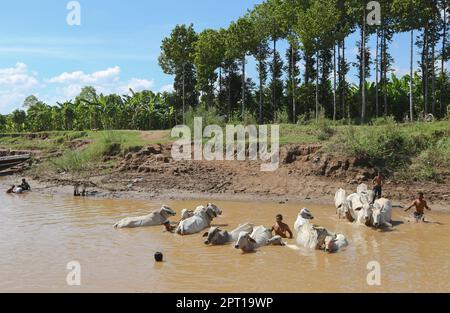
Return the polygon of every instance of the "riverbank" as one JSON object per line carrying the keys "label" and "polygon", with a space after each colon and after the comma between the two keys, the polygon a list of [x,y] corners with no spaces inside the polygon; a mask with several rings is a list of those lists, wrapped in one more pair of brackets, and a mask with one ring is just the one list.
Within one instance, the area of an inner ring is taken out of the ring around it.
{"label": "riverbank", "polygon": [[[176,161],[172,159],[169,132],[140,132],[134,131],[65,133],[2,137],[0,141],[0,149],[19,149],[25,147],[34,157],[33,162],[18,170],[17,175],[31,177],[38,192],[73,194],[73,185],[85,184],[93,197],[141,199],[151,199],[163,201],[197,199],[234,200],[238,201],[307,202],[328,204],[333,203],[335,191],[341,187],[352,193],[360,183],[370,184],[377,170],[381,169],[387,177],[385,184],[385,196],[395,201],[398,206],[408,205],[419,191],[423,191],[433,207],[450,211],[449,168],[446,144],[450,130],[448,123],[414,124],[404,126],[356,127],[339,127],[327,126],[313,127],[281,126],[281,139],[280,168],[274,172],[261,172],[259,161]],[[19,181],[19,177],[10,177],[7,184]],[[429,170],[429,163],[433,164],[433,173],[422,173]],[[424,146],[412,151],[411,144]],[[401,166],[392,166],[401,162],[406,162]],[[374,145],[382,151],[375,151]],[[329,137],[323,136],[328,131]],[[381,160],[380,155],[387,155]]]}

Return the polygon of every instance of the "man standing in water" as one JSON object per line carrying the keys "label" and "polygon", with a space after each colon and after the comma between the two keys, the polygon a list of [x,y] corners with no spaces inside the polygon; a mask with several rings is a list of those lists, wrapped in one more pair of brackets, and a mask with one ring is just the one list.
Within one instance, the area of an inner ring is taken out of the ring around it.
{"label": "man standing in water", "polygon": [[[282,236],[280,237],[285,238],[292,239],[293,238],[293,234],[291,230],[287,224],[283,223],[283,217],[280,213],[276,218],[276,223],[272,228],[272,232],[275,232],[275,235]],[[288,234],[289,234],[289,238],[288,238]]]}
{"label": "man standing in water", "polygon": [[378,172],[377,176],[375,177],[373,181],[374,189],[373,188],[374,195],[373,204],[378,198],[379,200],[382,196],[382,192],[384,181],[383,183],[383,178],[381,172]]}
{"label": "man standing in water", "polygon": [[424,221],[424,212],[426,208],[429,212],[432,209],[428,206],[427,202],[424,198],[424,195],[421,191],[418,195],[418,199],[417,199],[413,202],[411,206],[406,209],[405,212],[407,212],[414,207],[416,208],[416,212],[414,212],[414,218],[418,221]]}

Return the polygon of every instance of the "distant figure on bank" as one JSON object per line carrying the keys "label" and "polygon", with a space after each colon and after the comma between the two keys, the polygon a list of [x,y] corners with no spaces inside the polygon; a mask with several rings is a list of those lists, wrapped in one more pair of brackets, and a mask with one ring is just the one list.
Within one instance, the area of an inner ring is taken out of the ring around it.
{"label": "distant figure on bank", "polygon": [[22,184],[19,186],[21,187],[23,191],[29,191],[31,190],[31,186],[29,184],[24,177],[22,180]]}
{"label": "distant figure on bank", "polygon": [[381,172],[378,172],[376,177],[373,180],[374,190],[373,188],[374,194],[374,198],[372,202],[373,203],[377,200],[382,198],[383,185],[384,183],[383,178]]}
{"label": "distant figure on bank", "polygon": [[78,184],[76,184],[74,188],[74,196],[77,197],[85,197],[86,195],[86,186],[84,185],[82,185],[82,190],[80,193],[80,185]]}
{"label": "distant figure on bank", "polygon": [[[276,218],[276,223],[272,228],[272,232],[276,233],[274,234],[281,237],[285,239],[288,238],[288,239],[293,239],[293,234],[289,226],[283,222],[283,217],[280,213]],[[288,237],[289,234],[289,238]]]}
{"label": "distant figure on bank", "polygon": [[414,212],[414,217],[417,221],[424,220],[425,209],[426,209],[431,212],[431,208],[428,205],[426,199],[425,201],[423,192],[418,193],[418,198],[404,211],[407,212],[410,210],[414,207],[416,208],[416,212]]}

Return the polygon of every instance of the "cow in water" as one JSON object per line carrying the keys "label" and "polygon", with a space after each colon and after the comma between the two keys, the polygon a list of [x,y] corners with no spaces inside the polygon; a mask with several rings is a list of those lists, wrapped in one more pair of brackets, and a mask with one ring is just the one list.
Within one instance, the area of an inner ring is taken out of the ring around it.
{"label": "cow in water", "polygon": [[169,217],[176,216],[176,212],[171,209],[171,208],[167,206],[163,206],[161,209],[154,211],[148,215],[144,216],[136,217],[132,217],[126,218],[115,224],[113,228],[132,228],[154,226],[159,226],[163,225],[167,222]]}
{"label": "cow in water", "polygon": [[208,232],[207,232],[202,236],[207,239],[203,242],[207,245],[225,245],[238,240],[240,233],[245,232],[249,233],[253,232],[253,225],[249,224],[241,225],[235,229],[233,231],[229,232],[225,230],[222,230],[218,227],[211,227]]}
{"label": "cow in water", "polygon": [[194,212],[193,216],[181,221],[176,229],[176,233],[183,235],[189,235],[198,233],[207,228],[210,227],[213,220],[222,214],[222,212],[215,204],[209,204],[205,207],[199,206]]}
{"label": "cow in water", "polygon": [[308,209],[304,208],[299,214],[296,222],[294,227],[297,234],[297,244],[302,247],[310,249],[320,250],[324,250],[328,252],[333,253],[348,245],[348,243],[344,235],[340,234],[334,234],[330,232],[325,228],[314,225],[310,222],[315,218],[312,214]]}
{"label": "cow in water", "polygon": [[241,232],[235,244],[235,248],[247,253],[252,252],[261,247],[272,245],[285,246],[285,244],[282,240],[281,236],[272,236],[272,230],[263,226],[259,226],[254,229],[252,233],[248,232]]}

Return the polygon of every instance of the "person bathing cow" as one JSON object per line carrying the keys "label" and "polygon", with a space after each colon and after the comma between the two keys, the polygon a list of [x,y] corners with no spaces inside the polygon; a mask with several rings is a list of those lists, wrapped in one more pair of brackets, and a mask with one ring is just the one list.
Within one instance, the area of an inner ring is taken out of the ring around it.
{"label": "person bathing cow", "polygon": [[421,191],[418,195],[417,199],[404,211],[407,212],[413,208],[414,206],[416,210],[414,213],[414,218],[416,222],[425,221],[425,209],[431,212],[431,208],[429,207],[427,202],[424,197],[424,193],[422,192]]}

